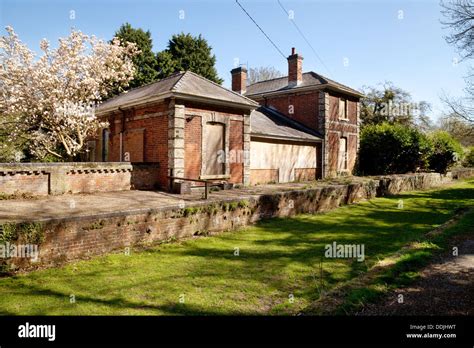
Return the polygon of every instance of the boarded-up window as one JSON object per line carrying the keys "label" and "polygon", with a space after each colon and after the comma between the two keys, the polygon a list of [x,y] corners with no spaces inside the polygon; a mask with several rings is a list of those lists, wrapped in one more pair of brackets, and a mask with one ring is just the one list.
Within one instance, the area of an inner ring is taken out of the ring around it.
{"label": "boarded-up window", "polygon": [[144,129],[133,129],[125,131],[123,138],[123,149],[124,153],[123,160],[133,162],[144,162]]}
{"label": "boarded-up window", "polygon": [[224,147],[225,131],[224,125],[220,123],[207,123],[205,126],[207,135],[206,144],[205,175],[221,175],[225,174],[225,161],[222,160],[225,159]]}
{"label": "boarded-up window", "polygon": [[346,170],[347,168],[347,138],[343,137],[341,137],[339,143],[339,165],[338,167],[339,171]]}
{"label": "boarded-up window", "polygon": [[347,114],[347,100],[341,98],[340,100],[339,98],[339,107],[338,112],[340,120],[341,119],[348,119]]}

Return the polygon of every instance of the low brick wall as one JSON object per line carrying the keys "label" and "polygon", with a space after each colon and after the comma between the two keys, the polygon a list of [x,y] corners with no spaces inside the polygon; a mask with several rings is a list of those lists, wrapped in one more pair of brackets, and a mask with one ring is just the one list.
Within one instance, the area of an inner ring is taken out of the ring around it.
{"label": "low brick wall", "polygon": [[131,177],[131,185],[132,189],[143,190],[155,190],[159,188],[160,184],[160,167],[159,163],[132,163],[133,169]]}
{"label": "low brick wall", "polygon": [[130,163],[102,162],[88,162],[84,163],[16,163],[12,164],[0,163],[0,193],[10,195],[40,195],[73,193],[86,193],[116,191],[126,190],[130,189],[132,167]]}
{"label": "low brick wall", "polygon": [[427,189],[443,185],[452,181],[452,176],[429,173],[425,174],[400,175],[366,178],[360,179],[353,183],[320,185],[305,189],[244,197],[240,200],[212,202],[204,201],[191,203],[183,208],[177,205],[159,209],[148,209],[140,211],[120,211],[108,214],[69,219],[58,219],[39,223],[18,225],[20,239],[11,243],[22,243],[22,229],[28,231],[28,236],[35,236],[36,240],[40,240],[40,262],[32,264],[29,259],[9,259],[9,264],[19,268],[30,269],[36,265],[49,266],[61,264],[67,261],[98,255],[132,246],[149,246],[165,240],[185,238],[197,235],[233,230],[252,224],[263,218],[286,217],[304,213],[313,213],[327,211],[343,205],[355,203],[371,198],[399,193],[405,191]]}

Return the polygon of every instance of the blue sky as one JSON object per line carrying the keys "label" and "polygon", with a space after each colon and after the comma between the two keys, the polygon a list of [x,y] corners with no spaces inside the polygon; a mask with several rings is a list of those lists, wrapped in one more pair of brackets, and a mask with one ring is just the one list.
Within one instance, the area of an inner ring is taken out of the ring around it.
{"label": "blue sky", "polygon": [[[433,105],[431,116],[434,120],[444,108],[438,99],[444,91],[453,96],[461,96],[467,69],[466,64],[452,64],[457,55],[454,48],[446,44],[443,38],[448,32],[442,28],[439,2],[435,0],[280,0],[285,8],[293,11],[295,20],[324,63],[320,63],[283,11],[276,0],[239,0],[287,57],[294,46],[304,57],[303,67],[305,71],[313,70],[357,89],[365,85],[373,85],[385,81],[392,81],[398,86],[411,92],[416,101],[425,100]],[[110,39],[121,24],[128,20],[133,26],[151,30],[155,51],[163,50],[172,34],[182,32],[203,35],[211,45],[217,58],[217,69],[227,88],[230,84],[230,71],[234,66],[236,59],[252,67],[263,66],[273,66],[286,74],[287,62],[267,40],[233,0],[204,0],[170,1],[148,0],[0,0],[0,22],[2,29],[7,25],[12,25],[20,37],[31,49],[38,50],[39,41],[44,37],[54,43],[59,37],[67,36],[72,27],[105,39]],[[72,10],[76,18],[70,19]],[[184,12],[184,19],[179,18]]]}

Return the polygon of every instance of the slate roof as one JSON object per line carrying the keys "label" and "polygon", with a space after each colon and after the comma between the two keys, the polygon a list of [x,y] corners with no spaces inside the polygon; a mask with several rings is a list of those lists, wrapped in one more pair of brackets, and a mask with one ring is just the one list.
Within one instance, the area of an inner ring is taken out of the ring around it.
{"label": "slate roof", "polygon": [[300,85],[292,87],[288,86],[288,78],[287,76],[264,81],[258,82],[251,85],[247,86],[245,95],[249,96],[274,92],[280,91],[291,90],[307,87],[327,87],[335,89],[345,93],[347,93],[362,97],[362,93],[356,90],[318,74],[314,72],[307,72],[302,74],[302,81]]}
{"label": "slate roof", "polygon": [[138,104],[152,98],[170,93],[176,96],[190,96],[199,97],[215,101],[220,101],[237,104],[254,108],[258,106],[256,102],[248,98],[221,86],[201,76],[190,71],[176,73],[156,82],[132,89],[108,100],[98,106],[97,112],[101,113],[115,109],[121,106]]}
{"label": "slate roof", "polygon": [[257,109],[252,111],[250,115],[251,131],[251,136],[259,136],[268,138],[294,140],[297,141],[306,141],[317,142],[322,141],[322,136],[317,132],[273,109],[268,107],[261,106]]}

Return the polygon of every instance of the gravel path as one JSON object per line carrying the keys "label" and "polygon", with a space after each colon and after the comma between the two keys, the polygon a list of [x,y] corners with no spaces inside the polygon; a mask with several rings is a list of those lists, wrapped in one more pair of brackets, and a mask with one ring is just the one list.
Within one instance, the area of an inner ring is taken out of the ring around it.
{"label": "gravel path", "polygon": [[[392,291],[382,300],[375,304],[368,304],[355,315],[474,315],[474,232],[454,240],[451,245],[458,247],[459,253],[457,257],[450,255],[444,255],[431,264],[422,271],[420,279],[408,287]],[[399,295],[403,295],[403,303],[399,303]]]}

